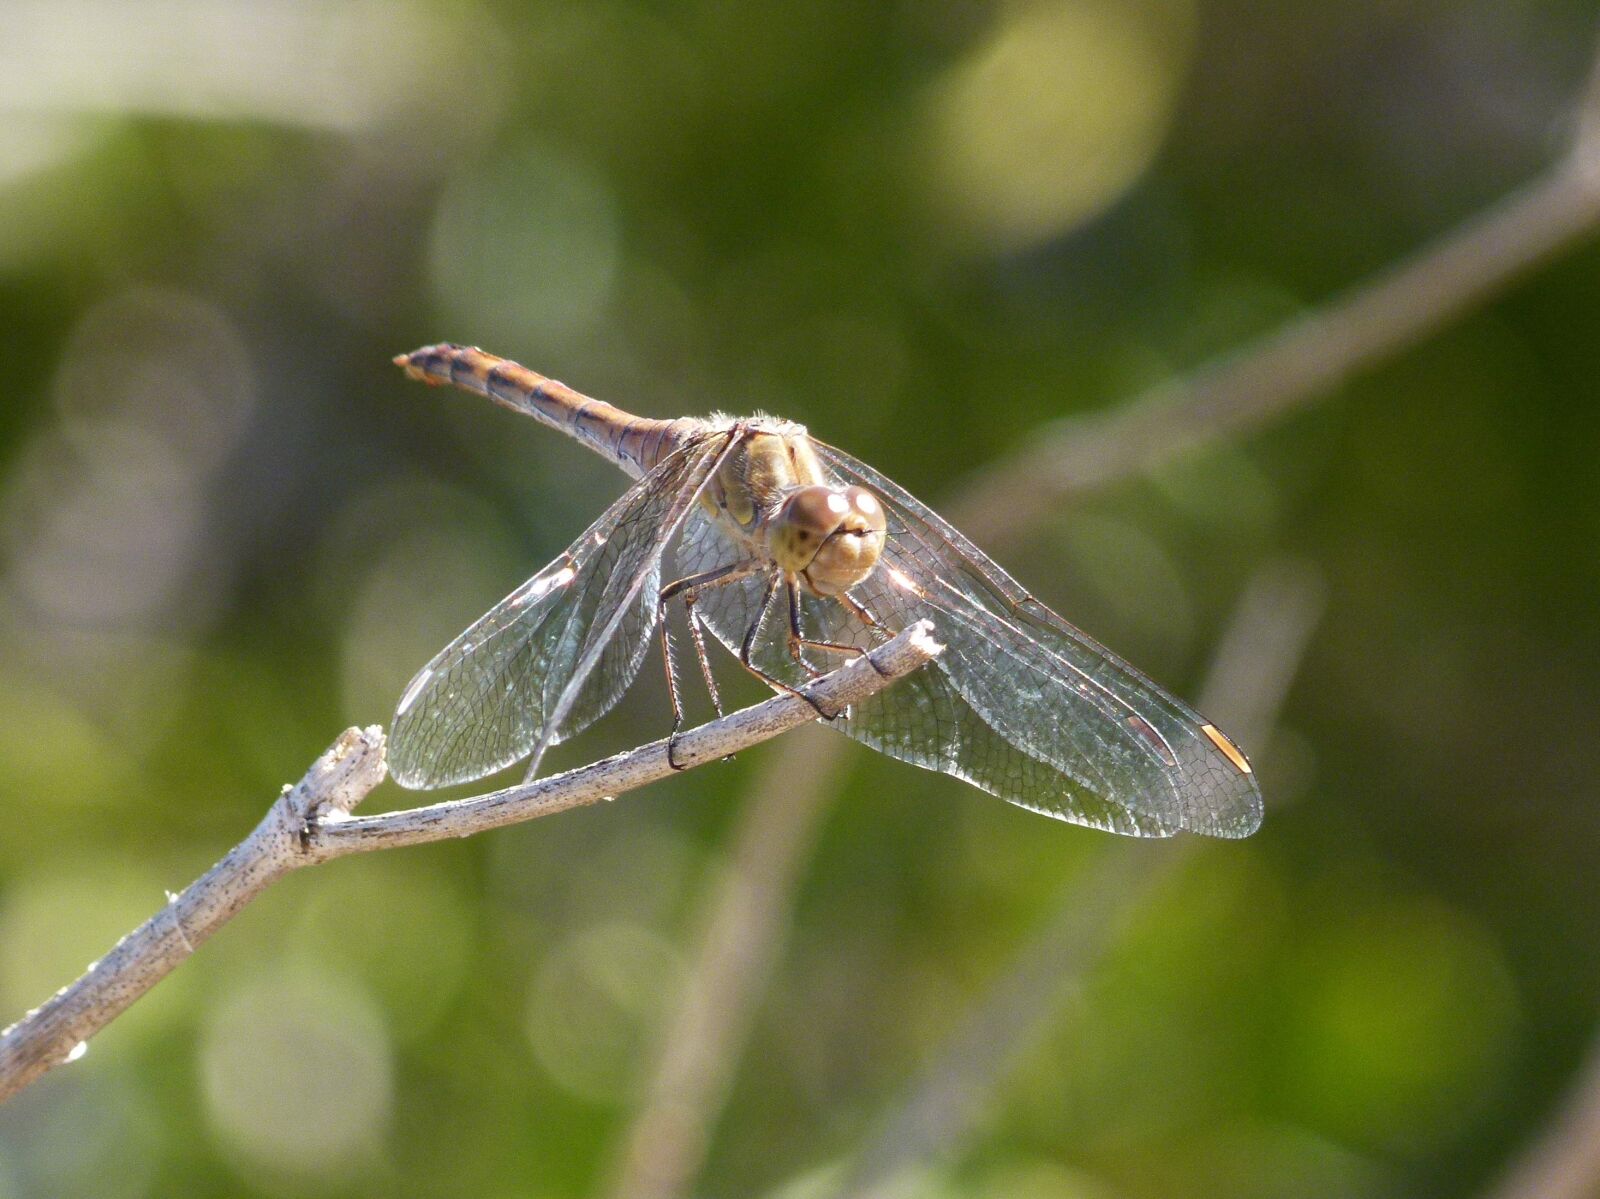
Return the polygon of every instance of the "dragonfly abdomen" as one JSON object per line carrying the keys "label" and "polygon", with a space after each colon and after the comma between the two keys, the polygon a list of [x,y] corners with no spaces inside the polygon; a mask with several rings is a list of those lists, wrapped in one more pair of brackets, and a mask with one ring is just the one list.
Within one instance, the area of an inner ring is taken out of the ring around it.
{"label": "dragonfly abdomen", "polygon": [[704,427],[702,422],[689,418],[668,421],[631,415],[605,402],[591,398],[519,364],[472,347],[443,343],[398,356],[393,360],[412,378],[435,384],[447,383],[485,396],[510,409],[531,416],[573,437],[635,478],[647,473]]}

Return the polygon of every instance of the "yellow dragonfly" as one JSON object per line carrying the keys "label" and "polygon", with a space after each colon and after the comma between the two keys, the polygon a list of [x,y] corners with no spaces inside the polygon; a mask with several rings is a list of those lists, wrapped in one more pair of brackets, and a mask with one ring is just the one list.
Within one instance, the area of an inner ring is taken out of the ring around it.
{"label": "yellow dragonfly", "polygon": [[1166,836],[1183,829],[1220,837],[1245,837],[1260,825],[1262,798],[1248,759],[1217,727],[1048,609],[939,516],[870,466],[811,437],[802,426],[772,416],[641,419],[480,349],[441,343],[394,359],[412,378],[471,390],[571,435],[637,480],[569,549],[482,616],[415,676],[399,701],[389,746],[390,771],[402,785],[419,789],[468,781],[528,758],[531,777],[548,746],[576,734],[609,709],[629,686],[658,631],[677,733],[683,716],[666,616],[668,603],[681,600],[705,684],[721,710],[702,630],[708,628],[748,669],[779,690],[790,690],[920,619],[931,619],[946,651],[931,664],[844,713],[818,713],[845,734],[894,758],[957,777],[1008,801],[1053,817],[1129,835]]}

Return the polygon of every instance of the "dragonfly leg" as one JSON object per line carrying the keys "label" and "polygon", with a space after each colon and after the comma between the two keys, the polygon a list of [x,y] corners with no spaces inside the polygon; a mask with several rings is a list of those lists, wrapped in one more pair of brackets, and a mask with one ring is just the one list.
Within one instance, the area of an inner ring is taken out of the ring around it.
{"label": "dragonfly leg", "polygon": [[[845,591],[833,597],[848,611],[863,623],[878,640],[879,645],[886,643],[893,637],[891,631],[862,604],[857,601]],[[877,670],[877,663],[868,654],[868,661]],[[879,670],[880,675],[885,673]]]}
{"label": "dragonfly leg", "polygon": [[[751,673],[776,690],[805,699],[823,720],[833,721],[842,713],[827,710],[813,698],[801,690],[769,674],[756,665],[751,659],[757,637],[783,577],[781,571],[773,569],[756,615],[742,642],[739,656],[742,665]],[[802,661],[807,670],[812,669]]]}
{"label": "dragonfly leg", "polygon": [[849,656],[862,656],[867,652],[857,646],[806,638],[803,633],[800,591],[791,579],[787,584],[790,628],[787,641],[790,654],[812,679],[823,673],[815,669],[803,656],[804,648],[813,648]]}
{"label": "dragonfly leg", "polygon": [[692,591],[685,594],[685,609],[688,619],[691,637],[703,678],[715,710],[719,719],[725,714],[720,701],[720,696],[707,654],[701,617],[693,606],[698,593]]}
{"label": "dragonfly leg", "polygon": [[822,672],[813,667],[803,656],[803,647],[807,644],[802,631],[799,590],[791,579],[785,583],[787,596],[789,623],[789,630],[787,636],[787,647],[790,655],[812,680],[820,676]]}
{"label": "dragonfly leg", "polygon": [[870,610],[845,591],[834,597],[837,601],[881,639],[879,643],[885,643],[892,638],[893,634]]}
{"label": "dragonfly leg", "polygon": [[723,585],[745,578],[759,568],[758,562],[737,563],[673,581],[662,588],[658,595],[658,614],[662,652],[673,715],[673,722],[667,745],[668,764],[675,770],[685,769],[675,758],[675,745],[684,720],[684,711],[673,658],[666,610],[668,602],[677,595],[682,595],[699,666],[718,716],[725,715],[706,651],[698,616],[693,606],[700,589]]}
{"label": "dragonfly leg", "polygon": [[660,640],[669,696],[673,714],[672,726],[667,741],[667,758],[669,766],[674,770],[683,770],[685,766],[676,761],[674,754],[676,741],[684,720],[684,712],[672,656],[670,635],[665,615],[665,603],[662,602],[659,618]]}
{"label": "dragonfly leg", "polygon": [[734,563],[697,574],[684,577],[662,586],[659,596],[662,605],[680,593],[687,592],[693,593],[708,587],[726,584],[748,577],[761,569],[761,563],[752,559]]}

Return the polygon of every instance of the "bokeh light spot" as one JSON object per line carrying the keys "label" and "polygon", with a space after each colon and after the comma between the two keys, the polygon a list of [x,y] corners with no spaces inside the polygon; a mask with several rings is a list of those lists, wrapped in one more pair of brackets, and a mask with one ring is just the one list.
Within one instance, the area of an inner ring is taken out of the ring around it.
{"label": "bokeh light spot", "polygon": [[593,1102],[614,1102],[629,1096],[657,1025],[663,1000],[677,992],[682,968],[676,949],[656,933],[635,924],[617,923],[583,929],[557,948],[540,969],[530,999],[526,1026],[535,1055],[550,1077],[564,1089]]}
{"label": "bokeh light spot", "polygon": [[151,0],[134,8],[107,0],[7,0],[8,69],[0,77],[0,110],[130,111],[215,119],[262,120],[355,132],[419,106],[419,92],[437,97],[434,63],[458,59],[464,51],[451,34],[465,38],[465,29],[442,23],[431,5],[400,0],[241,5],[224,0]]}
{"label": "bokeh light spot", "polygon": [[[409,678],[516,582],[519,570],[531,575],[535,567],[516,558],[514,542],[504,524],[486,505],[441,487],[421,484],[390,487],[360,495],[337,519],[326,540],[322,586],[350,613],[343,643],[343,695],[346,718],[355,721],[388,720]],[[444,586],[418,586],[422,579],[448,580]],[[374,529],[382,531],[382,540],[374,540]]]}
{"label": "bokeh light spot", "polygon": [[1146,169],[1162,140],[1188,55],[1193,17],[1186,3],[1145,6],[1099,0],[1047,0],[1013,5],[989,40],[953,68],[931,96],[924,116],[930,199],[947,224],[982,247],[1000,252],[1021,250],[1055,237],[1107,207]]}
{"label": "bokeh light spot", "polygon": [[285,1179],[335,1182],[348,1176],[375,1153],[387,1128],[393,1080],[386,1026],[367,994],[339,976],[298,968],[266,974],[238,985],[216,1007],[202,1038],[201,1065],[208,1118],[218,1139],[247,1173],[259,1170]]}
{"label": "bokeh light spot", "polygon": [[196,620],[210,597],[196,575],[220,570],[220,546],[200,563],[208,485],[243,434],[254,399],[253,375],[241,335],[223,311],[183,292],[135,288],[91,308],[74,331],[53,388],[61,420],[30,443],[0,505],[1,533],[12,555],[9,576],[36,616],[48,623],[126,627],[168,623],[175,609]]}
{"label": "bokeh light spot", "polygon": [[32,444],[0,506],[4,540],[11,555],[10,582],[26,600],[33,616],[50,623],[122,626],[151,624],[180,598],[181,586],[200,532],[201,498],[194,478],[168,446],[138,428],[106,422],[71,441],[52,431]]}
{"label": "bokeh light spot", "polygon": [[445,326],[471,331],[472,340],[515,356],[518,346],[547,345],[582,330],[599,316],[611,295],[618,269],[619,233],[614,201],[605,180],[582,163],[538,144],[503,149],[472,170],[455,178],[445,192],[436,215],[429,250],[429,268]]}
{"label": "bokeh light spot", "polygon": [[[427,1036],[461,989],[467,955],[476,946],[472,913],[450,876],[419,859],[410,861],[374,854],[371,859],[348,862],[318,881],[315,894],[306,904],[294,942],[309,963],[337,963],[340,969],[361,978],[391,1015],[395,1036],[411,1039]],[[350,937],[351,915],[358,913],[363,925],[362,937]]]}
{"label": "bokeh light spot", "polygon": [[157,1173],[168,1158],[162,1110],[131,1077],[96,1063],[94,1071],[59,1071],[44,1085],[28,1090],[0,1107],[0,1199],[69,1199],[91,1195],[98,1199],[133,1199],[153,1193]]}
{"label": "bokeh light spot", "polygon": [[1327,927],[1306,941],[1296,1000],[1288,1012],[1295,1039],[1284,1059],[1287,1089],[1302,1114],[1340,1139],[1391,1149],[1423,1150],[1459,1130],[1496,1083],[1511,1047],[1517,1009],[1503,958],[1484,930],[1436,898],[1393,898],[1333,918]]}
{"label": "bokeh light spot", "polygon": [[191,472],[208,472],[236,448],[254,411],[257,378],[243,334],[227,312],[195,295],[177,290],[144,287],[118,293],[91,309],[75,329],[52,387],[57,406],[69,429],[92,431],[98,423],[112,418],[137,428],[167,444]]}

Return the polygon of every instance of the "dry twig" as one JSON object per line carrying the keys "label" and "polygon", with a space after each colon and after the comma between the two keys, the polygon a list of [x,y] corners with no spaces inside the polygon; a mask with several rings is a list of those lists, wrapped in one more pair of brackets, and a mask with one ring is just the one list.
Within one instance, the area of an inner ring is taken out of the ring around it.
{"label": "dry twig", "polygon": [[[213,868],[125,938],[83,976],[0,1034],[0,1102],[54,1067],[74,1058],[83,1044],[187,958],[220,927],[274,881],[293,870],[351,854],[464,836],[608,799],[673,774],[665,739],[556,776],[476,797],[366,817],[347,814],[385,777],[383,732],[376,727],[346,730],[295,787],[287,788],[256,829]],[[811,700],[833,709],[855,704],[929,661],[939,650],[928,622],[918,622],[888,642],[805,687],[806,697],[784,694],[681,734],[672,753],[680,769],[712,762],[816,719]]]}

